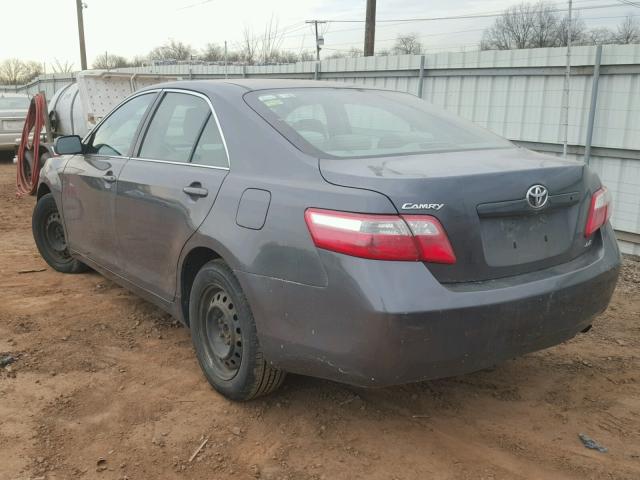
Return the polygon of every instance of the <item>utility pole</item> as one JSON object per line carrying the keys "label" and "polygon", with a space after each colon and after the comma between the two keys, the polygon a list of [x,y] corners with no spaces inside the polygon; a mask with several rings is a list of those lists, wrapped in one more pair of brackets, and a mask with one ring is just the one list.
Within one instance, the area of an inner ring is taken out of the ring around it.
{"label": "utility pole", "polygon": [[568,15],[567,38],[566,63],[564,85],[564,95],[563,116],[562,120],[563,124],[563,132],[564,136],[563,141],[563,158],[566,158],[568,147],[568,127],[570,91],[571,61],[571,39],[573,27],[572,24],[572,0],[568,0]]}
{"label": "utility pole", "polygon": [[84,30],[83,13],[83,4],[82,0],[76,0],[77,18],[79,41],[80,48],[81,66],[81,70],[87,70],[87,64],[85,42]]}
{"label": "utility pole", "polygon": [[364,56],[374,56],[375,31],[376,5],[376,0],[367,0],[366,13],[365,33],[364,46]]}
{"label": "utility pole", "polygon": [[321,46],[320,48],[321,43],[318,31],[318,24],[326,24],[327,22],[328,21],[312,20],[308,20],[304,23],[309,23],[307,24],[313,23],[315,28],[316,51],[316,60],[320,62],[320,54]]}
{"label": "utility pole", "polygon": [[227,42],[225,39],[224,44],[224,65],[225,79],[229,78],[228,77],[227,68]]}

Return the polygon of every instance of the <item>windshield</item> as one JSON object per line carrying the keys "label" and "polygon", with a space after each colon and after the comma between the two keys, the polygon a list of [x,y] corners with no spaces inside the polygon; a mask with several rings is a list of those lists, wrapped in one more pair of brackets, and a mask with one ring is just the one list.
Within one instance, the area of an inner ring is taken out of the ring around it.
{"label": "windshield", "polygon": [[304,152],[321,157],[345,158],[395,155],[512,147],[508,141],[483,129],[439,109],[411,95],[388,91],[348,88],[297,88],[254,91],[246,96],[247,102],[277,130]]}
{"label": "windshield", "polygon": [[6,97],[0,96],[0,110],[4,109],[7,110],[27,110],[29,106],[30,101],[28,97],[16,96],[18,97]]}

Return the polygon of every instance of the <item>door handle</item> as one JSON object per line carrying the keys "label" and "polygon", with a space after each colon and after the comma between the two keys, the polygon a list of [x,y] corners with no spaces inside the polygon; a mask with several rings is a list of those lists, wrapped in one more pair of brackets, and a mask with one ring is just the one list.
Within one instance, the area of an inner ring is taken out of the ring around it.
{"label": "door handle", "polygon": [[190,185],[183,188],[183,192],[190,196],[195,197],[205,197],[208,195],[208,191],[205,187],[204,189],[199,182],[195,182]]}
{"label": "door handle", "polygon": [[111,183],[115,182],[117,179],[117,177],[110,172],[109,172],[103,176],[103,180],[106,182]]}

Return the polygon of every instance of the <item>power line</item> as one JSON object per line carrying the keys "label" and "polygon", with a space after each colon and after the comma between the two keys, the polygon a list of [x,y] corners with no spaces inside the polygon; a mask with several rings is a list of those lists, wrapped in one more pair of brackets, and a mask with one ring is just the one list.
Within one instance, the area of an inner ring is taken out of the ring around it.
{"label": "power line", "polygon": [[[378,26],[378,28],[386,28],[401,25],[408,23],[442,19],[456,19],[479,18],[491,18],[505,15],[503,10],[501,13],[493,13],[477,14],[479,16],[469,15],[454,17],[435,17],[431,19],[398,19],[397,21],[385,20],[386,24]],[[334,30],[328,30],[327,33],[338,33],[362,30],[363,26],[357,26],[359,27],[346,28]],[[585,7],[573,8],[574,11],[578,10],[611,7],[621,7],[624,5],[618,4],[609,4],[607,5],[600,5],[593,7]],[[583,20],[606,18],[620,18],[618,17],[587,17]],[[556,12],[563,12],[568,10],[566,9],[556,8],[551,11]],[[299,34],[297,35],[287,35],[283,38],[290,38],[304,36]],[[328,26],[331,23],[340,22],[342,21],[326,20]],[[600,1],[601,0],[578,0],[582,2]],[[362,21],[358,21],[358,23],[363,23]],[[381,20],[376,21],[380,22]]]}
{"label": "power line", "polygon": [[202,0],[202,1],[184,6],[176,9],[177,10],[184,10],[199,6],[205,4],[213,2],[215,0]]}
{"label": "power line", "polygon": [[[421,39],[426,37],[443,36],[454,35],[466,33],[471,33],[480,32],[485,30],[485,28],[478,28],[476,29],[469,29],[450,32],[433,33],[418,35],[415,36]],[[582,18],[582,20],[589,21],[593,20],[608,19],[624,18],[631,17],[639,17],[640,15],[621,15],[617,16],[608,16],[588,17]],[[393,41],[397,40],[397,37],[389,38],[376,39],[376,43],[386,42]],[[343,42],[339,43],[331,43],[332,46],[348,45],[352,45],[358,42]]]}
{"label": "power line", "polygon": [[[476,29],[468,29],[450,32],[433,33],[417,35],[417,38],[422,39],[430,37],[457,35],[467,33],[474,33],[484,31],[486,28],[478,28]],[[640,15],[620,15],[616,16],[608,16],[586,17],[581,18],[586,21],[609,19],[615,19],[631,17],[640,17]],[[349,42],[330,43],[331,47],[349,45],[354,46],[359,42],[355,41],[347,41]],[[376,44],[396,41],[398,37],[389,37],[383,38],[376,39]],[[343,29],[332,31],[332,33],[337,33],[347,31],[361,30],[362,28],[353,29]],[[337,49],[324,46],[323,49],[327,50],[348,51],[348,49]],[[283,38],[292,38],[298,35],[293,35],[291,36],[286,36]],[[476,45],[478,44],[465,44],[462,46]],[[298,49],[290,49],[294,51]]]}
{"label": "power line", "polygon": [[624,4],[627,5],[637,7],[635,8],[640,8],[640,4],[634,3],[633,1],[627,0],[618,0],[619,2]]}
{"label": "power line", "polygon": [[[451,16],[434,17],[414,18],[392,19],[388,19],[376,20],[377,23],[388,22],[405,22],[409,23],[416,22],[450,20],[464,19],[485,18],[504,16],[508,14],[504,12],[499,13],[490,13],[474,14]],[[620,7],[619,2],[614,4],[610,4],[590,6],[585,6],[577,8],[573,8],[573,11],[580,10],[588,10],[605,8]],[[329,23],[364,23],[366,20],[325,20]],[[551,12],[567,12],[568,8],[557,8],[548,10]]]}

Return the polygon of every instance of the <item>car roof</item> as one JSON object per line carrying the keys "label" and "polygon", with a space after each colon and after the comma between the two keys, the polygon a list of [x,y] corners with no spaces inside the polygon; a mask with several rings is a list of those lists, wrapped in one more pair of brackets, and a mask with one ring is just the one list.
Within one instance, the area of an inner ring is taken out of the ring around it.
{"label": "car roof", "polygon": [[164,88],[168,89],[171,88],[191,90],[206,93],[214,94],[223,92],[228,93],[230,89],[237,89],[240,95],[250,91],[285,88],[356,88],[360,89],[369,87],[361,85],[355,85],[339,82],[291,79],[247,79],[239,78],[237,79],[201,80],[184,80],[162,83],[153,85],[140,90],[140,91],[152,89]]}
{"label": "car roof", "polygon": [[285,79],[236,79],[232,80],[226,80],[226,82],[235,84],[251,91],[258,90],[284,88],[319,88],[323,87],[328,88],[363,88],[363,86],[350,85],[345,83],[313,80]]}

